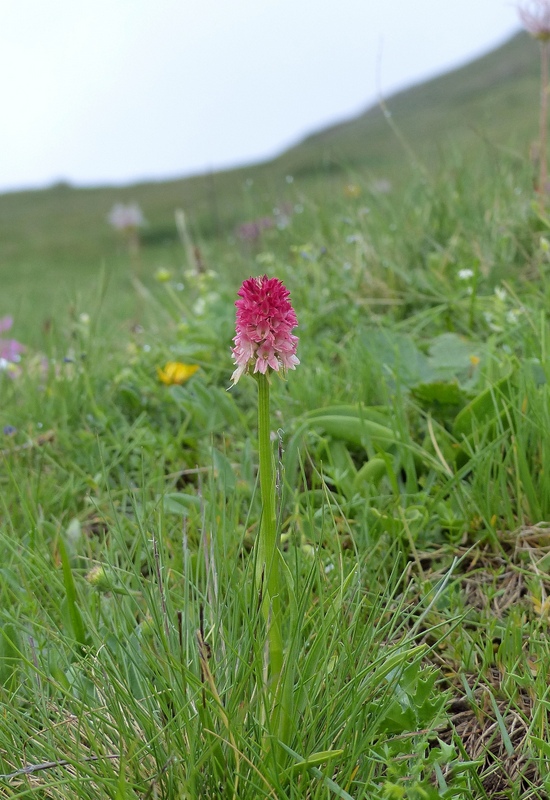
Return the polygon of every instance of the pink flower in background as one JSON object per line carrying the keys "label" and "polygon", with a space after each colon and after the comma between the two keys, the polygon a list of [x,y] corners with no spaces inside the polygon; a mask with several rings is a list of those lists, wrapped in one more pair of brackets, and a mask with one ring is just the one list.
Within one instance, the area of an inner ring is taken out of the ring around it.
{"label": "pink flower in background", "polygon": [[25,349],[23,345],[17,341],[12,339],[8,340],[4,340],[0,339],[0,358],[10,362],[15,362],[19,361],[19,356]]}
{"label": "pink flower in background", "polygon": [[[20,360],[20,355],[24,352],[25,348],[22,344],[14,339],[6,339],[0,338],[0,372],[5,372],[9,377],[14,378],[20,374],[20,367],[17,365]],[[0,334],[10,330],[13,324],[13,319],[10,315],[0,318]]]}
{"label": "pink flower in background", "polygon": [[0,319],[0,333],[3,333],[11,329],[13,322],[13,318],[10,316],[6,316]]}
{"label": "pink flower in background", "polygon": [[117,203],[112,208],[108,216],[108,220],[114,229],[124,231],[132,231],[144,226],[145,222],[142,211],[137,204],[133,204],[125,205],[121,203]]}
{"label": "pink flower in background", "polygon": [[136,203],[125,205],[119,202],[113,206],[108,216],[108,220],[112,227],[121,234],[127,245],[130,255],[135,258],[138,256],[140,248],[140,241],[139,230],[146,225],[146,221],[140,208]]}
{"label": "pink flower in background", "polygon": [[257,220],[243,223],[236,229],[236,235],[240,240],[248,242],[254,242],[258,240],[264,231],[273,228],[275,224],[274,220],[270,217],[264,217]]}
{"label": "pink flower in background", "polygon": [[298,323],[296,315],[289,299],[289,292],[280,280],[265,276],[250,278],[244,281],[238,293],[240,298],[235,304],[237,308],[235,346],[232,351],[236,367],[231,379],[234,386],[245,371],[264,374],[270,369],[284,372],[300,363],[296,355],[298,338],[290,332]]}
{"label": "pink flower in background", "polygon": [[550,0],[527,0],[519,6],[518,11],[521,21],[527,31],[535,38],[544,41],[550,40]]}
{"label": "pink flower in background", "polygon": [[[19,362],[21,353],[24,352],[25,348],[21,343],[13,339],[4,339],[0,338],[0,362]],[[13,318],[10,316],[6,316],[0,319],[0,334],[10,330],[13,324]]]}

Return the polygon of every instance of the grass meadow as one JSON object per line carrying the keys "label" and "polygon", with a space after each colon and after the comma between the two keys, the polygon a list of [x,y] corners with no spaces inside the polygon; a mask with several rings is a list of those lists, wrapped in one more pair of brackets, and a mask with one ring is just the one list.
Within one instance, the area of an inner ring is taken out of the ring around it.
{"label": "grass meadow", "polygon": [[[477,155],[450,151],[427,170],[410,165],[388,181],[366,169],[275,181],[238,172],[222,207],[212,195],[179,233],[172,215],[186,200],[169,187],[151,186],[140,250],[132,253],[104,222],[114,190],[72,194],[68,187],[56,187],[29,223],[25,245],[5,244],[0,315],[14,315],[11,335],[26,347],[18,362],[0,372],[0,795],[4,798],[154,800],[293,798],[316,799],[547,798],[550,794],[548,711],[550,591],[550,221],[533,196],[531,168],[526,157],[479,143]],[[282,582],[284,663],[281,687],[289,717],[284,726],[272,724],[266,627],[254,577],[261,502],[258,480],[256,384],[246,375],[229,392],[237,290],[244,277],[266,273],[284,280],[297,313],[300,366],[284,380],[271,376],[271,408]],[[14,217],[34,199],[23,194],[0,198],[6,231]],[[179,384],[161,371],[170,361],[199,367]],[[234,226],[267,215],[271,222],[245,234]]]}

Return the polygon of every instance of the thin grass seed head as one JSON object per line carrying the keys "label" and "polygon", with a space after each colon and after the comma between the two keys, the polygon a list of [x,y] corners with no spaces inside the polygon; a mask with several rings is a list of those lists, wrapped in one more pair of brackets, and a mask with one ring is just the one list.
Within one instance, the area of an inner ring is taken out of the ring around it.
{"label": "thin grass seed head", "polygon": [[280,280],[265,276],[250,278],[244,281],[238,293],[240,299],[236,301],[236,335],[234,339],[233,357],[236,367],[231,378],[234,386],[245,372],[266,374],[270,370],[285,373],[287,369],[294,369],[300,362],[296,355],[298,339],[291,331],[299,324],[289,298],[289,292]]}
{"label": "thin grass seed head", "polygon": [[518,13],[521,21],[526,30],[535,38],[541,41],[546,41],[550,40],[550,0],[525,0],[518,8]]}

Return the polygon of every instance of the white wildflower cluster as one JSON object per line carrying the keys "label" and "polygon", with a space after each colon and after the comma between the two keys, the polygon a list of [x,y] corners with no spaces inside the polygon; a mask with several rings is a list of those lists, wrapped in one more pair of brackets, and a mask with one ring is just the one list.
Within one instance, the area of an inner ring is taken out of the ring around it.
{"label": "white wildflower cluster", "polygon": [[135,203],[126,205],[121,203],[116,203],[112,208],[108,216],[108,221],[114,229],[122,231],[134,230],[144,226],[145,220],[142,212],[139,206]]}
{"label": "white wildflower cluster", "polygon": [[462,281],[467,281],[471,280],[474,276],[474,274],[473,270],[468,268],[464,268],[459,270],[457,276],[458,274],[458,279]]}
{"label": "white wildflower cluster", "polygon": [[521,317],[523,310],[521,306],[512,307],[513,299],[509,295],[505,288],[501,286],[496,286],[494,292],[493,297],[489,298],[490,302],[490,307],[483,312],[483,317],[489,329],[494,332],[500,333],[504,331],[509,327],[517,325]]}

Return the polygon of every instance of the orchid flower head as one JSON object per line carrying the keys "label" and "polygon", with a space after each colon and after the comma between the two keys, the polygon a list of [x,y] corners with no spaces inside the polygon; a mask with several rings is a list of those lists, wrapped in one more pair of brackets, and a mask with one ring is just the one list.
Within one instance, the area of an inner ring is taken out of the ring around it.
{"label": "orchid flower head", "polygon": [[297,318],[289,298],[290,294],[280,279],[264,276],[252,277],[244,281],[238,293],[239,298],[236,302],[236,334],[234,338],[233,357],[236,366],[231,379],[234,386],[245,372],[265,374],[271,370],[284,374],[287,369],[294,369],[300,362],[296,355],[298,339],[291,331],[298,325]]}

